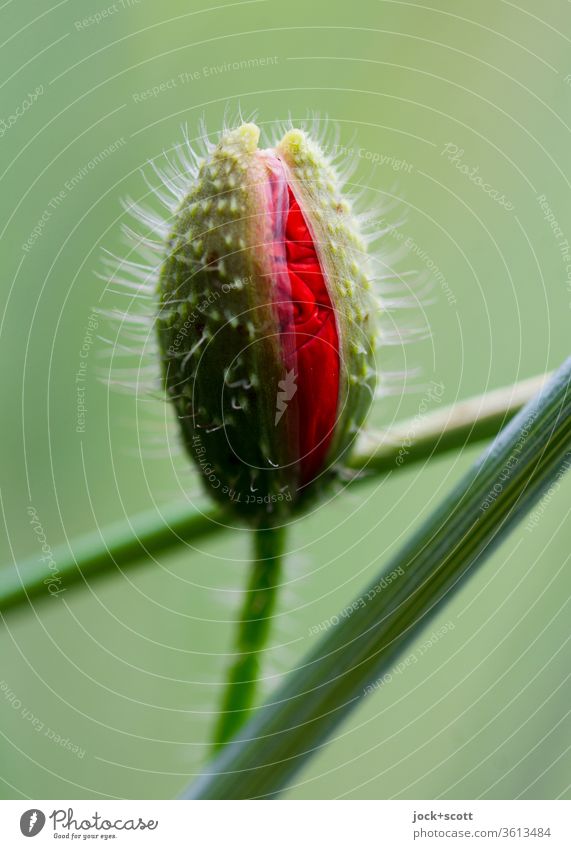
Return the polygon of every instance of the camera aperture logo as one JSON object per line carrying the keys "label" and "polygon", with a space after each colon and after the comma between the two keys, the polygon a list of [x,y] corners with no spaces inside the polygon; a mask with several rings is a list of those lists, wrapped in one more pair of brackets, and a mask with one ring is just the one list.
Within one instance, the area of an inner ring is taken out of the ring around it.
{"label": "camera aperture logo", "polygon": [[[73,840],[98,839],[107,841],[119,837],[122,832],[145,831],[154,831],[159,825],[158,819],[144,819],[140,817],[118,818],[112,816],[108,818],[96,811],[90,817],[76,816],[72,807],[67,809],[56,809],[51,812],[48,817],[52,822],[53,837]],[[30,809],[22,814],[20,821],[20,829],[23,835],[29,837],[35,836],[41,832],[46,822],[46,815],[38,809]]]}
{"label": "camera aperture logo", "polygon": [[296,375],[293,369],[288,371],[284,379],[278,382],[278,390],[276,401],[275,425],[276,427],[285,412],[289,403],[297,392]]}
{"label": "camera aperture logo", "polygon": [[27,837],[32,837],[38,835],[44,827],[46,820],[45,814],[40,809],[30,809],[23,813],[20,819],[20,829],[23,835]]}

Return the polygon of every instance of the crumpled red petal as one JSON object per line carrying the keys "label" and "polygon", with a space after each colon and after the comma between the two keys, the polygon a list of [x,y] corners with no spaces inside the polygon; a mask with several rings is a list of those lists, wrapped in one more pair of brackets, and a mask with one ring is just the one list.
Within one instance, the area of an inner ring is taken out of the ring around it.
{"label": "crumpled red petal", "polygon": [[[289,205],[285,233],[287,267],[291,289],[293,331],[295,335],[294,350],[287,353],[285,366],[287,370],[294,369],[296,375],[297,391],[294,401],[299,423],[300,486],[306,485],[321,471],[334,432],[339,396],[339,344],[335,315],[314,242],[302,211],[291,189],[288,185]],[[291,334],[291,325],[283,330]]]}

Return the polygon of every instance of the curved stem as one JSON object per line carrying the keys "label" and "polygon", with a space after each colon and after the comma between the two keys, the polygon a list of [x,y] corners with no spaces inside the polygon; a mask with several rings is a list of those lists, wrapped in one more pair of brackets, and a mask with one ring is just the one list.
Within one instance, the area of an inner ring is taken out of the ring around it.
{"label": "curved stem", "polygon": [[322,745],[348,713],[356,707],[365,695],[382,688],[400,654],[440,608],[480,566],[544,492],[571,466],[571,361],[570,357],[546,388],[507,426],[449,495],[428,518],[349,609],[351,613],[339,620],[265,705],[261,707],[229,746],[206,768],[201,778],[187,790],[185,797],[223,799],[273,797],[286,789],[292,777]]}
{"label": "curved stem", "polygon": [[[375,434],[362,434],[356,452],[347,465],[357,472],[351,484],[371,479],[452,450],[480,442],[495,435],[538,390],[549,375],[543,375],[431,412],[421,419],[412,419]],[[55,549],[53,553],[62,587],[66,589],[92,578],[145,562],[183,542],[192,543],[225,528],[224,513],[218,509],[211,509],[203,513],[177,504],[164,507],[161,515],[145,513],[130,520],[87,535]],[[37,597],[49,596],[44,579],[50,575],[38,553],[18,564],[0,568],[0,611],[4,611]]]}
{"label": "curved stem", "polygon": [[265,647],[275,605],[285,541],[285,528],[261,528],[254,531],[253,538],[254,547],[251,579],[247,590],[238,631],[236,646],[237,656],[230,669],[227,686],[214,739],[214,748],[218,749],[228,741],[245,721],[254,705],[255,694],[261,666],[261,653]]}

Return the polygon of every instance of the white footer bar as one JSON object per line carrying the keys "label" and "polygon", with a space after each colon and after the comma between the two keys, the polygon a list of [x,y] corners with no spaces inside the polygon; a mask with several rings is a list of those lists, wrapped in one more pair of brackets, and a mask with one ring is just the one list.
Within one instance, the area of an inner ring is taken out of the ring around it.
{"label": "white footer bar", "polygon": [[571,849],[571,802],[567,801],[277,801],[223,801],[217,802],[148,800],[136,801],[11,801],[0,801],[0,846],[90,845],[184,848],[220,847],[238,849],[348,849],[357,845],[387,849],[434,847],[441,849],[476,846],[519,847],[526,849]]}

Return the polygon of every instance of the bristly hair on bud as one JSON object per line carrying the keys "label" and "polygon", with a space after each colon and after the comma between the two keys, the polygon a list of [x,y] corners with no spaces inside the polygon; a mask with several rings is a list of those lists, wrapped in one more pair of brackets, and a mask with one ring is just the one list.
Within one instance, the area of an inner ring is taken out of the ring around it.
{"label": "bristly hair on bud", "polygon": [[257,526],[273,526],[309,505],[340,474],[374,397],[377,378],[375,359],[379,298],[373,289],[374,274],[365,231],[374,214],[357,215],[333,159],[323,149],[314,133],[290,125],[265,146],[260,144],[260,129],[252,122],[222,130],[216,142],[205,137],[200,152],[194,150],[187,137],[165,169],[154,168],[168,195],[155,190],[170,212],[167,222],[132,201],[127,206],[146,230],[144,238],[125,228],[145,257],[144,263],[124,263],[135,286],[144,285],[147,298],[152,287],[156,303],[154,318],[164,388],[174,408],[183,443],[211,496]]}

